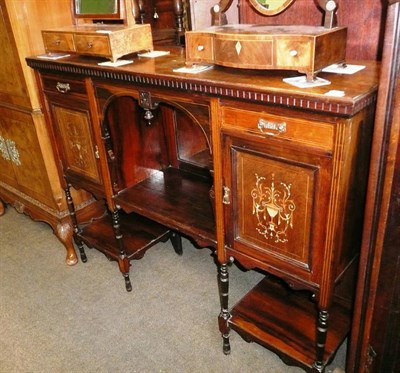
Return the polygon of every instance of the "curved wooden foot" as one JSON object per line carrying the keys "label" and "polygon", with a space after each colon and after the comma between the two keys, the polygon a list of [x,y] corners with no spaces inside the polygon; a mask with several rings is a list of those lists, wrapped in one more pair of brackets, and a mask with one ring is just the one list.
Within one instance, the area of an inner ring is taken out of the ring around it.
{"label": "curved wooden foot", "polygon": [[0,216],[4,215],[5,213],[5,207],[4,203],[0,200]]}
{"label": "curved wooden foot", "polygon": [[77,264],[78,260],[73,243],[73,231],[72,227],[70,223],[65,221],[57,225],[55,232],[57,237],[65,247],[67,252],[66,261],[67,265],[71,266]]}

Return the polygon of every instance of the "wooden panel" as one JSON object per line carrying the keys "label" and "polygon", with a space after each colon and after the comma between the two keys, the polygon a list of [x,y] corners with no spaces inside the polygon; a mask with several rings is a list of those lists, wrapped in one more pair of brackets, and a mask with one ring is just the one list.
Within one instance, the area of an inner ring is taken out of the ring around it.
{"label": "wooden panel", "polygon": [[14,39],[11,32],[11,26],[5,9],[4,0],[0,4],[0,49],[2,58],[0,72],[0,79],[1,83],[0,88],[0,101],[6,102],[23,106],[29,106],[29,99],[27,96],[27,88],[23,77],[23,73],[20,65],[14,62],[18,60],[18,55]]}
{"label": "wooden panel", "polygon": [[[44,47],[41,34],[42,28],[57,27],[72,24],[71,11],[71,4],[70,0],[26,0],[22,1],[6,0],[1,0],[1,17],[8,22],[7,29],[10,32],[8,37],[5,30],[1,30],[0,35],[0,40],[3,59],[0,70],[0,75],[1,81],[9,81],[11,76],[13,78],[6,87],[0,87],[0,91],[8,94],[8,97],[4,96],[5,100],[12,103],[26,107],[38,108],[40,106],[37,94],[37,89],[32,70],[26,65],[25,58],[28,56],[44,53]],[[6,17],[5,7],[7,7],[8,13]],[[16,49],[12,46],[15,42]],[[4,99],[0,94],[0,100]]]}

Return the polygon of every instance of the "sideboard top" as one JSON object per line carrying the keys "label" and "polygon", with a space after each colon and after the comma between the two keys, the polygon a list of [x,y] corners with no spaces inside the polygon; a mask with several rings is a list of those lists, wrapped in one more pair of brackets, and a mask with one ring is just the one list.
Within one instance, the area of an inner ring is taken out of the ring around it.
{"label": "sideboard top", "polygon": [[[72,55],[58,60],[50,60],[37,57],[28,57],[27,62],[30,67],[43,72],[63,73],[84,76],[137,85],[164,88],[169,90],[186,91],[198,94],[269,104],[346,116],[353,115],[375,100],[379,77],[379,64],[374,61],[358,61],[353,63],[365,65],[364,69],[352,75],[328,73],[322,72],[317,76],[329,80],[331,84],[323,86],[308,88],[298,88],[283,81],[284,78],[300,75],[295,71],[266,71],[237,69],[217,66],[197,74],[174,72],[173,70],[185,66],[185,49],[171,47],[169,55],[154,58],[140,57],[132,57],[133,63],[118,67],[99,66],[100,60],[88,57]],[[338,97],[327,94],[333,91],[344,91],[344,97]]]}

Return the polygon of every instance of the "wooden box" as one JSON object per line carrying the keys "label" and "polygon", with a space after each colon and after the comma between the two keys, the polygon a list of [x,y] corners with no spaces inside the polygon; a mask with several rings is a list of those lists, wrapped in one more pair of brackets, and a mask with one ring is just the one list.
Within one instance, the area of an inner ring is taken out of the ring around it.
{"label": "wooden box", "polygon": [[46,52],[57,52],[74,53],[108,58],[114,62],[119,58],[125,55],[141,51],[148,51],[153,50],[153,42],[150,24],[139,24],[130,26],[122,25],[83,24],[78,26],[72,26],[49,30],[43,30],[42,34]]}
{"label": "wooden box", "polygon": [[248,69],[259,69],[296,70],[307,75],[307,79],[312,79],[320,70],[331,64],[343,62],[345,57],[347,29],[343,27],[328,29],[323,27],[305,26],[240,25],[239,25],[226,25],[228,26],[212,27],[205,30],[186,32],[186,60],[188,64],[199,63],[212,63],[224,66]]}

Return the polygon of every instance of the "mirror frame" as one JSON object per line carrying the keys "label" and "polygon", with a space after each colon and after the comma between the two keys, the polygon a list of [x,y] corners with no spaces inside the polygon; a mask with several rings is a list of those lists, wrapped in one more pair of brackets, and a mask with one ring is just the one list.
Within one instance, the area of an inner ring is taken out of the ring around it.
{"label": "mirror frame", "polygon": [[77,2],[82,0],[73,0],[72,4],[74,17],[77,19],[93,19],[104,20],[111,19],[109,20],[116,19],[121,19],[121,1],[117,0],[113,0],[116,4],[116,12],[114,13],[102,13],[104,14],[98,13],[77,13]]}
{"label": "mirror frame", "polygon": [[261,4],[261,0],[249,0],[249,1],[253,8],[254,8],[260,13],[267,16],[271,16],[280,13],[289,7],[295,0],[281,0],[280,2],[281,4],[277,7],[273,9],[269,9],[265,7],[265,6]]}

